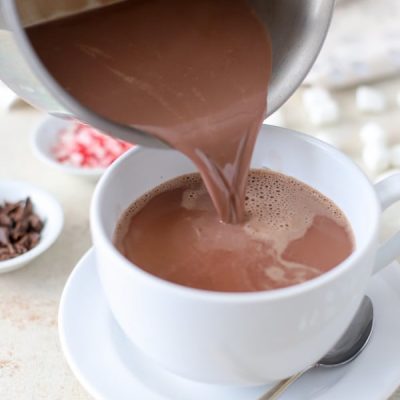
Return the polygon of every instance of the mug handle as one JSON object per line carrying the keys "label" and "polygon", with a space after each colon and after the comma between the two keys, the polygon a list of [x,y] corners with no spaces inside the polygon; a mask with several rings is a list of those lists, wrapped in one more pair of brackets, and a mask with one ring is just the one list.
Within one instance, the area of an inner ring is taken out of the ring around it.
{"label": "mug handle", "polygon": [[[380,181],[375,186],[376,191],[381,204],[383,211],[395,202],[400,200],[400,173],[398,173]],[[383,244],[379,247],[373,272],[376,273],[388,265],[398,257],[400,256],[400,231],[395,234]]]}

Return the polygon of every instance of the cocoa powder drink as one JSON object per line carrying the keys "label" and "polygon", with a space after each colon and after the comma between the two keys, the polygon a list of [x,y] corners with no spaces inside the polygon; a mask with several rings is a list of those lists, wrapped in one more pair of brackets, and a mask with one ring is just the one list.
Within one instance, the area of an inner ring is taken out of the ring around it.
{"label": "cocoa powder drink", "polygon": [[139,1],[131,0],[28,28],[27,33],[39,57],[55,79],[82,104],[112,121],[137,127],[158,137],[186,155],[195,163],[201,175],[183,177],[157,188],[135,203],[122,217],[116,230],[115,243],[124,255],[142,269],[165,280],[195,288],[220,291],[259,291],[289,286],[315,277],[337,265],[352,252],[353,244],[350,228],[342,212],[321,194],[294,179],[268,171],[253,172],[248,179],[250,161],[259,128],[266,114],[268,87],[272,66],[272,49],[268,31],[245,0],[155,0]]}
{"label": "cocoa powder drink", "polygon": [[269,290],[297,284],[316,277],[333,268],[350,255],[353,249],[353,236],[345,216],[334,203],[317,191],[293,178],[267,170],[254,170],[249,176],[245,201],[245,222],[237,225],[221,223],[204,186],[198,174],[187,175],[161,185],[134,202],[121,218],[115,233],[115,242],[118,249],[133,263],[148,272],[165,280],[182,285],[199,289],[230,292],[243,292]]}
{"label": "cocoa powder drink", "polygon": [[198,168],[222,220],[231,223],[242,222],[244,215],[244,192],[251,157],[257,134],[265,116],[268,84],[272,65],[271,42],[267,31],[245,0],[156,0],[138,1],[132,0],[28,28],[27,33],[37,53],[52,76],[77,100],[94,111],[116,122],[135,126],[160,138],[189,157]]}

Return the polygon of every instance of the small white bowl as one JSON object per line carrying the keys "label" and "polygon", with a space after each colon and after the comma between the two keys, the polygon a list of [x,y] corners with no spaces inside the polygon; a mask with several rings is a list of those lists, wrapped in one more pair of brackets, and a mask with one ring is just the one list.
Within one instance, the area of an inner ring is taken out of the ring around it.
{"label": "small white bowl", "polygon": [[48,116],[42,120],[32,133],[31,142],[34,154],[40,160],[50,166],[70,175],[82,177],[92,181],[97,181],[105,171],[105,168],[81,168],[68,165],[58,162],[53,155],[52,150],[57,144],[60,133],[71,124],[75,122],[65,120],[50,116]]}
{"label": "small white bowl", "polygon": [[47,250],[57,239],[62,229],[64,220],[62,207],[50,194],[28,183],[22,181],[0,180],[0,204],[4,204],[5,201],[12,202],[20,201],[30,197],[36,214],[40,217],[44,224],[39,243],[33,248],[27,252],[14,258],[8,260],[0,261],[0,274],[21,268]]}

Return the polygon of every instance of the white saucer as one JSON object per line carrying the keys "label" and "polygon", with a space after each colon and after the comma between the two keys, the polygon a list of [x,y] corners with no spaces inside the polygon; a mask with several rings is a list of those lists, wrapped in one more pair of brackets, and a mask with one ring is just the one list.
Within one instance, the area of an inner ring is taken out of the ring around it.
{"label": "white saucer", "polygon": [[[237,389],[197,383],[176,376],[155,365],[132,344],[124,335],[110,313],[97,276],[94,251],[90,250],[77,265],[64,290],[59,311],[59,325],[62,347],[68,362],[76,376],[89,393],[97,399],[116,400],[256,400],[266,388]],[[288,400],[386,400],[400,384],[400,267],[397,262],[372,279],[368,292],[374,304],[375,316],[375,330],[369,345],[359,358],[348,366],[329,370],[323,369],[315,370],[307,374],[280,399]]]}

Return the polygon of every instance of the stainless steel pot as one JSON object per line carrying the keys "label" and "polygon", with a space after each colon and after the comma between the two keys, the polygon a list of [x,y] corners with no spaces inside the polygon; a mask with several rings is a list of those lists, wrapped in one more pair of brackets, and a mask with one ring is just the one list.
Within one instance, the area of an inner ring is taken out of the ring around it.
{"label": "stainless steel pot", "polygon": [[[165,147],[166,145],[149,134],[128,126],[117,124],[95,113],[76,101],[57,83],[47,71],[35,53],[25,33],[25,27],[52,19],[81,12],[90,8],[101,7],[120,0],[0,0],[0,78],[21,97],[34,106],[54,115],[66,118],[74,117],[88,123],[101,130],[124,140],[151,147]],[[273,45],[273,71],[268,100],[270,114],[279,108],[290,96],[300,84],[313,64],[324,41],[333,14],[334,0],[249,0],[260,17],[268,26],[271,33]]]}

